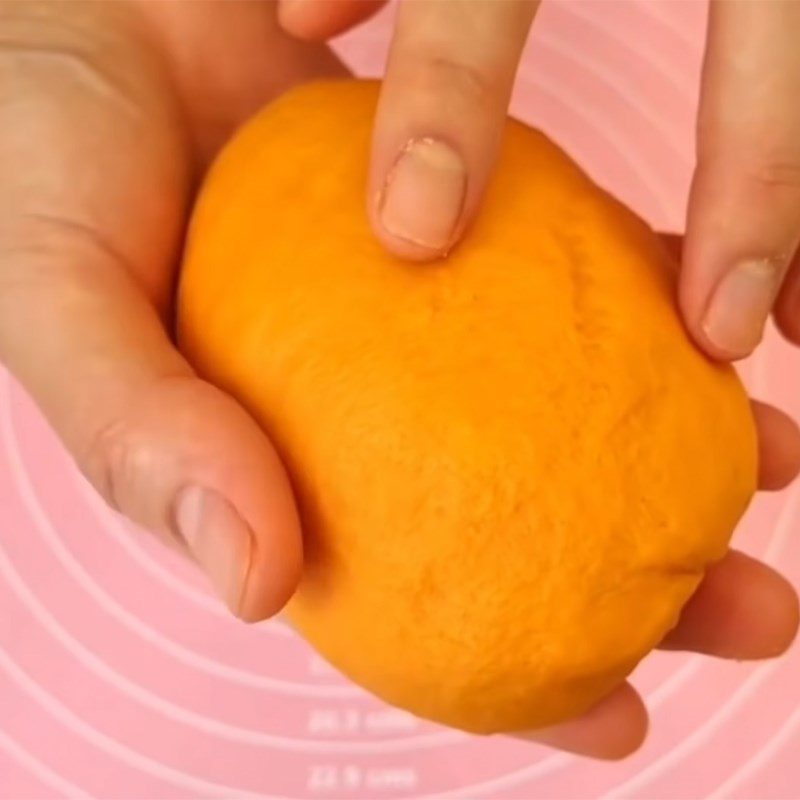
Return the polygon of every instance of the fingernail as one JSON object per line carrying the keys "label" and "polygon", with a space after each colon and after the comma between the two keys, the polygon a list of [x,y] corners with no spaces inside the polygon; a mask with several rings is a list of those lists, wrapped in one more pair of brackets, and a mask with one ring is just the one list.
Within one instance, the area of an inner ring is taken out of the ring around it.
{"label": "fingernail", "polygon": [[431,138],[412,139],[406,146],[388,175],[379,199],[379,212],[381,221],[386,231],[396,237],[433,250],[442,250],[450,244],[462,211],[466,187],[466,169],[461,157],[450,146]]}
{"label": "fingernail", "polygon": [[225,498],[213,491],[199,486],[190,486],[177,493],[174,510],[175,523],[181,537],[219,595],[234,613],[239,614],[245,580],[249,565],[252,536],[251,530],[231,504]]}
{"label": "fingernail", "polygon": [[762,339],[765,325],[780,288],[783,271],[780,262],[770,259],[743,261],[722,279],[710,301],[703,323],[703,329],[710,342],[724,352],[736,357],[749,355]]}

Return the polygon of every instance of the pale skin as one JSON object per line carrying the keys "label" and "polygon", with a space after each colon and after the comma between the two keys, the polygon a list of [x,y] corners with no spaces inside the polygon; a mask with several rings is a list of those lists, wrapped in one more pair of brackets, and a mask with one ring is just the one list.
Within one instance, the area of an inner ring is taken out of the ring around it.
{"label": "pale skin", "polygon": [[[361,19],[378,4],[287,0],[278,8],[273,2],[211,3],[0,3],[0,357],[35,398],[85,474],[110,504],[198,562],[233,613],[250,622],[278,612],[294,590],[303,562],[300,527],[285,471],[269,441],[238,403],[198,377],[172,343],[169,324],[181,239],[196,185],[222,142],[250,113],[295,82],[347,72],[321,40]],[[800,343],[800,268],[794,262],[800,203],[800,113],[795,102],[800,86],[800,63],[791,34],[799,29],[800,4],[758,3],[759,12],[721,4],[713,13],[700,116],[700,153],[682,258],[682,308],[697,343],[715,358],[738,358],[753,349],[770,308],[787,336]],[[517,59],[536,4],[517,0],[459,3],[420,1],[402,5],[376,125],[367,208],[377,236],[396,254],[419,260],[435,258],[456,245],[476,213],[491,170]],[[798,626],[798,604],[793,588],[771,568],[735,551],[712,568],[663,646],[737,659],[776,656],[789,645]],[[621,757],[637,747],[646,732],[646,712],[635,690],[626,684],[581,719],[526,736],[552,746],[604,758]],[[785,486],[800,468],[800,435],[792,421],[773,408],[753,403],[760,440],[760,486],[767,491]],[[420,233],[411,206],[442,209],[460,191],[455,211],[428,220]],[[447,103],[463,124],[453,131],[436,110]],[[707,320],[721,286],[738,268],[733,287]],[[743,106],[759,110],[743,123],[735,111]],[[400,173],[399,154],[412,155],[411,169]]]}

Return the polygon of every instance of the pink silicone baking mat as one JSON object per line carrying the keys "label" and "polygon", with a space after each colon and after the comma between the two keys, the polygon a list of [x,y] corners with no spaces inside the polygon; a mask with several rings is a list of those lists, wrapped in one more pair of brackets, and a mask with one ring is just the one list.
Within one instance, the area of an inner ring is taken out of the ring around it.
{"label": "pink silicone baking mat", "polygon": [[[381,705],[336,675],[278,621],[249,628],[229,619],[192,569],[106,510],[78,476],[31,403],[8,377],[0,373],[0,798],[15,798],[411,798],[800,798],[800,653],[797,647],[776,663],[725,663],[682,654],[655,654],[633,676],[652,710],[652,733],[643,751],[624,763],[602,764],[498,737],[476,738],[427,724]],[[693,157],[692,131],[706,10],[703,3],[661,2],[544,2],[512,103],[515,113],[551,133],[602,182],[660,227],[680,227]],[[800,486],[779,495],[759,498],[739,531],[738,544],[800,581]],[[753,393],[800,414],[800,359],[771,331],[764,347],[742,370]],[[380,75],[391,23],[391,10],[342,40],[337,46],[359,73]]]}

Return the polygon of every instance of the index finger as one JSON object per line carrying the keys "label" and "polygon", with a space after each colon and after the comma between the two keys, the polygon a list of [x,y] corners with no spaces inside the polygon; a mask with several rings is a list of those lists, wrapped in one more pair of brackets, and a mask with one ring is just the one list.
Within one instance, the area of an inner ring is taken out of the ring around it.
{"label": "index finger", "polygon": [[539,0],[470,0],[426,0],[400,4],[390,55],[375,121],[367,205],[375,233],[390,251],[403,257],[422,260],[440,257],[454,246],[477,211],[498,151],[506,119],[508,103],[521,52]]}

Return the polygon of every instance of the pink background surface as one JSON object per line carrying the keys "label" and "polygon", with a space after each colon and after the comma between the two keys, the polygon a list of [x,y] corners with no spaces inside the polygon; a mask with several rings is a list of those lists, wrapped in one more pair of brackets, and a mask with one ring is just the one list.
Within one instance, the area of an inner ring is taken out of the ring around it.
{"label": "pink background surface", "polygon": [[[624,764],[601,764],[498,738],[480,739],[434,727],[382,706],[337,676],[277,621],[250,629],[229,620],[194,572],[107,511],[78,477],[31,403],[5,375],[0,373],[0,798],[201,798],[206,797],[369,798],[800,798],[800,653],[796,647],[780,661],[756,664],[723,663],[679,654],[655,654],[633,676],[652,710],[653,730],[645,749]],[[658,2],[546,2],[537,22],[514,98],[514,112],[548,131],[598,178],[657,225],[680,227],[692,161],[692,128],[705,19],[704,3]],[[800,581],[800,486],[776,496],[759,498],[741,528],[737,543]],[[772,331],[763,350],[742,369],[752,392],[800,415],[800,362]],[[340,49],[361,73],[380,74],[390,21],[387,14],[341,41]]]}

